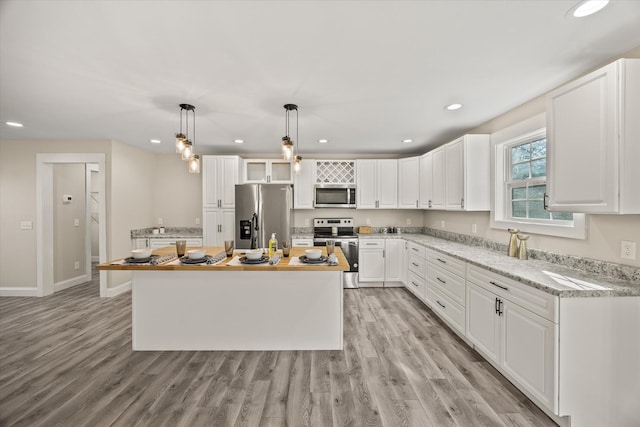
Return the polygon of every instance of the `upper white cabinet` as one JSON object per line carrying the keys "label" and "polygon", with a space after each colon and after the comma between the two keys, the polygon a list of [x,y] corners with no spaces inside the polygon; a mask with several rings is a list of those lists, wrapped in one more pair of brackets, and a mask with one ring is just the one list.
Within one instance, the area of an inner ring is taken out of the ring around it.
{"label": "upper white cabinet", "polygon": [[419,157],[419,204],[420,208],[425,209],[431,208],[432,200],[432,184],[433,156],[432,152],[428,152]]}
{"label": "upper white cabinet", "polygon": [[459,139],[445,145],[444,149],[445,201],[445,210],[486,211],[490,210],[490,135],[468,134]]}
{"label": "upper white cabinet", "polygon": [[594,213],[604,213],[635,214],[640,213],[640,192],[637,187],[640,182],[640,73],[640,59],[621,59],[549,93],[546,98],[547,124],[547,185],[549,210]]}
{"label": "upper white cabinet", "polygon": [[420,157],[402,158],[398,160],[398,208],[405,209],[415,209],[419,208],[420,191],[420,184],[419,167]]}
{"label": "upper white cabinet", "polygon": [[431,186],[431,197],[430,208],[437,209],[444,209],[445,205],[445,177],[444,170],[445,166],[444,151],[444,147],[440,147],[431,151],[432,161]]}
{"label": "upper white cabinet", "polygon": [[293,181],[291,162],[286,160],[270,159],[245,159],[244,164],[244,183],[292,183]]}
{"label": "upper white cabinet", "polygon": [[202,162],[203,166],[202,171],[203,187],[203,208],[235,208],[235,186],[238,182],[238,167],[240,160],[238,156],[202,156]]}
{"label": "upper white cabinet", "polygon": [[294,174],[294,209],[313,209],[315,172],[316,160],[311,160],[303,159],[300,172]]}
{"label": "upper white cabinet", "polygon": [[377,208],[388,209],[398,207],[397,195],[398,173],[398,161],[394,159],[392,160],[357,160],[356,166],[357,178],[357,208],[362,209],[373,209]]}

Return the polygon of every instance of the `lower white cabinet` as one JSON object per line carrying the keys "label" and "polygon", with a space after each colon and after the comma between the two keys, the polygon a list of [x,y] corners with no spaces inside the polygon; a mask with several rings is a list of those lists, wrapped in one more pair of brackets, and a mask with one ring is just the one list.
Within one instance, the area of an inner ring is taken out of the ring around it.
{"label": "lower white cabinet", "polygon": [[385,270],[384,277],[385,287],[401,286],[403,278],[403,270],[404,240],[400,239],[385,239],[384,264]]}
{"label": "lower white cabinet", "polygon": [[185,238],[175,237],[173,238],[149,238],[149,247],[153,250],[164,247],[169,246],[175,246],[177,240],[185,240],[187,247],[199,247],[203,246],[203,240],[200,238]]}
{"label": "lower white cabinet", "polygon": [[361,239],[359,245],[359,272],[358,276],[361,287],[382,287],[385,279],[385,271],[384,248],[385,248],[384,239]]}
{"label": "lower white cabinet", "polygon": [[313,239],[314,238],[293,238],[292,241],[292,247],[312,247],[314,246]]}
{"label": "lower white cabinet", "polygon": [[203,238],[204,246],[224,246],[224,240],[235,240],[235,210],[231,209],[213,209],[211,210],[204,210],[203,215]]}
{"label": "lower white cabinet", "polygon": [[149,246],[149,239],[147,238],[136,238],[132,239],[132,249],[141,249],[148,248]]}
{"label": "lower white cabinet", "polygon": [[501,288],[496,284],[496,293],[489,289],[485,283],[475,283],[467,279],[466,336],[482,354],[521,388],[525,390],[541,404],[553,412],[557,413],[557,396],[558,388],[557,355],[558,325],[551,321],[522,307],[510,300],[508,295],[514,284]]}

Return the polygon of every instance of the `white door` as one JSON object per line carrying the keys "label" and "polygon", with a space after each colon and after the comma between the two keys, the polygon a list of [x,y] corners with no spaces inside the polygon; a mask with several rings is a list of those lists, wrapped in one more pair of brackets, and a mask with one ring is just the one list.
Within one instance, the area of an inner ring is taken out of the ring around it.
{"label": "white door", "polygon": [[210,210],[203,210],[203,246],[220,246],[219,241],[219,232],[220,216],[221,210],[215,209]]}
{"label": "white door", "polygon": [[431,208],[432,200],[433,173],[432,170],[433,168],[432,153],[430,152],[420,156],[419,164],[419,194],[420,208],[424,209]]}
{"label": "white door", "polygon": [[202,162],[203,208],[217,208],[219,203],[218,182],[218,177],[219,173],[218,168],[218,160],[217,156],[202,156]]}
{"label": "white door", "polygon": [[403,270],[404,240],[400,239],[386,239],[385,242],[385,281],[394,282],[403,282]]}
{"label": "white door", "polygon": [[395,158],[388,160],[378,160],[377,174],[378,202],[378,208],[389,209],[398,207],[398,162]]}
{"label": "white door", "polygon": [[225,209],[220,211],[219,217],[220,219],[220,228],[218,244],[217,246],[224,246],[224,240],[234,240],[235,236],[235,209]]}
{"label": "white door", "polygon": [[364,209],[375,209],[377,204],[376,181],[376,160],[357,160],[356,170],[357,178],[357,208]]}
{"label": "white door", "polygon": [[235,207],[235,186],[238,182],[238,168],[239,158],[235,156],[224,156],[219,159],[219,166],[218,171],[219,195],[220,203],[218,207],[227,209]]}
{"label": "white door", "polygon": [[502,308],[502,327],[501,356],[503,369],[550,409],[556,411],[555,386],[554,382],[556,362],[555,357],[555,345],[557,333],[555,324],[519,306],[508,301],[504,301]]}
{"label": "white door", "polygon": [[500,318],[497,312],[498,307],[496,300],[496,295],[472,283],[467,283],[467,305],[466,309],[467,323],[467,338],[477,346],[484,354],[495,362],[499,362],[500,354]]}
{"label": "white door", "polygon": [[315,177],[315,160],[302,160],[302,170],[294,175],[294,208],[299,209],[313,209]]}
{"label": "white door", "polygon": [[359,252],[359,282],[383,282],[385,278],[385,266],[383,254],[383,249],[363,249],[361,248]]}
{"label": "white door", "polygon": [[398,160],[398,208],[405,209],[415,209],[419,208],[419,200],[420,196],[419,191],[420,186],[419,165],[420,157],[411,157]]}
{"label": "white door", "polygon": [[431,152],[432,154],[432,199],[431,207],[437,209],[443,209],[445,205],[445,188],[444,165],[444,147],[439,147]]}
{"label": "white door", "polygon": [[462,209],[462,199],[464,196],[464,172],[463,168],[464,152],[463,138],[459,140],[446,144],[444,157],[445,161],[445,166],[444,170],[445,178],[445,208],[448,210],[458,210]]}

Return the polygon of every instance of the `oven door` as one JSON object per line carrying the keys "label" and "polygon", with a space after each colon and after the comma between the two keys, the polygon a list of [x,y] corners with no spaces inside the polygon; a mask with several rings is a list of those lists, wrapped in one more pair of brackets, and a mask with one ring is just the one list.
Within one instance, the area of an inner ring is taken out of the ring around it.
{"label": "oven door", "polygon": [[[338,240],[332,239],[335,241],[335,245],[340,247],[344,254],[350,266],[350,270],[344,272],[343,279],[343,288],[359,288],[358,275],[358,264],[359,250],[358,239],[346,239]],[[319,239],[314,239],[314,246],[326,246],[326,241],[330,239],[321,238]]]}

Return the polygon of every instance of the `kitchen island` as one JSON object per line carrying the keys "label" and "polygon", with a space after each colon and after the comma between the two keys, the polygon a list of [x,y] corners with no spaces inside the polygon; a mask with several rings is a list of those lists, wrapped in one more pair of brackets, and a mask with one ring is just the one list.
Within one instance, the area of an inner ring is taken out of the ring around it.
{"label": "kitchen island", "polygon": [[[339,350],[343,348],[343,271],[349,270],[349,265],[341,250],[336,248],[337,266],[304,264],[296,262],[306,248],[291,248],[291,257],[281,259],[278,264],[243,265],[237,262],[239,252],[215,265],[183,265],[176,258],[157,265],[124,264],[119,260],[98,265],[99,270],[133,270],[132,299],[132,350]],[[175,254],[175,247],[166,247],[152,252],[157,255]],[[206,247],[207,255],[213,256],[223,251],[222,247]]]}

